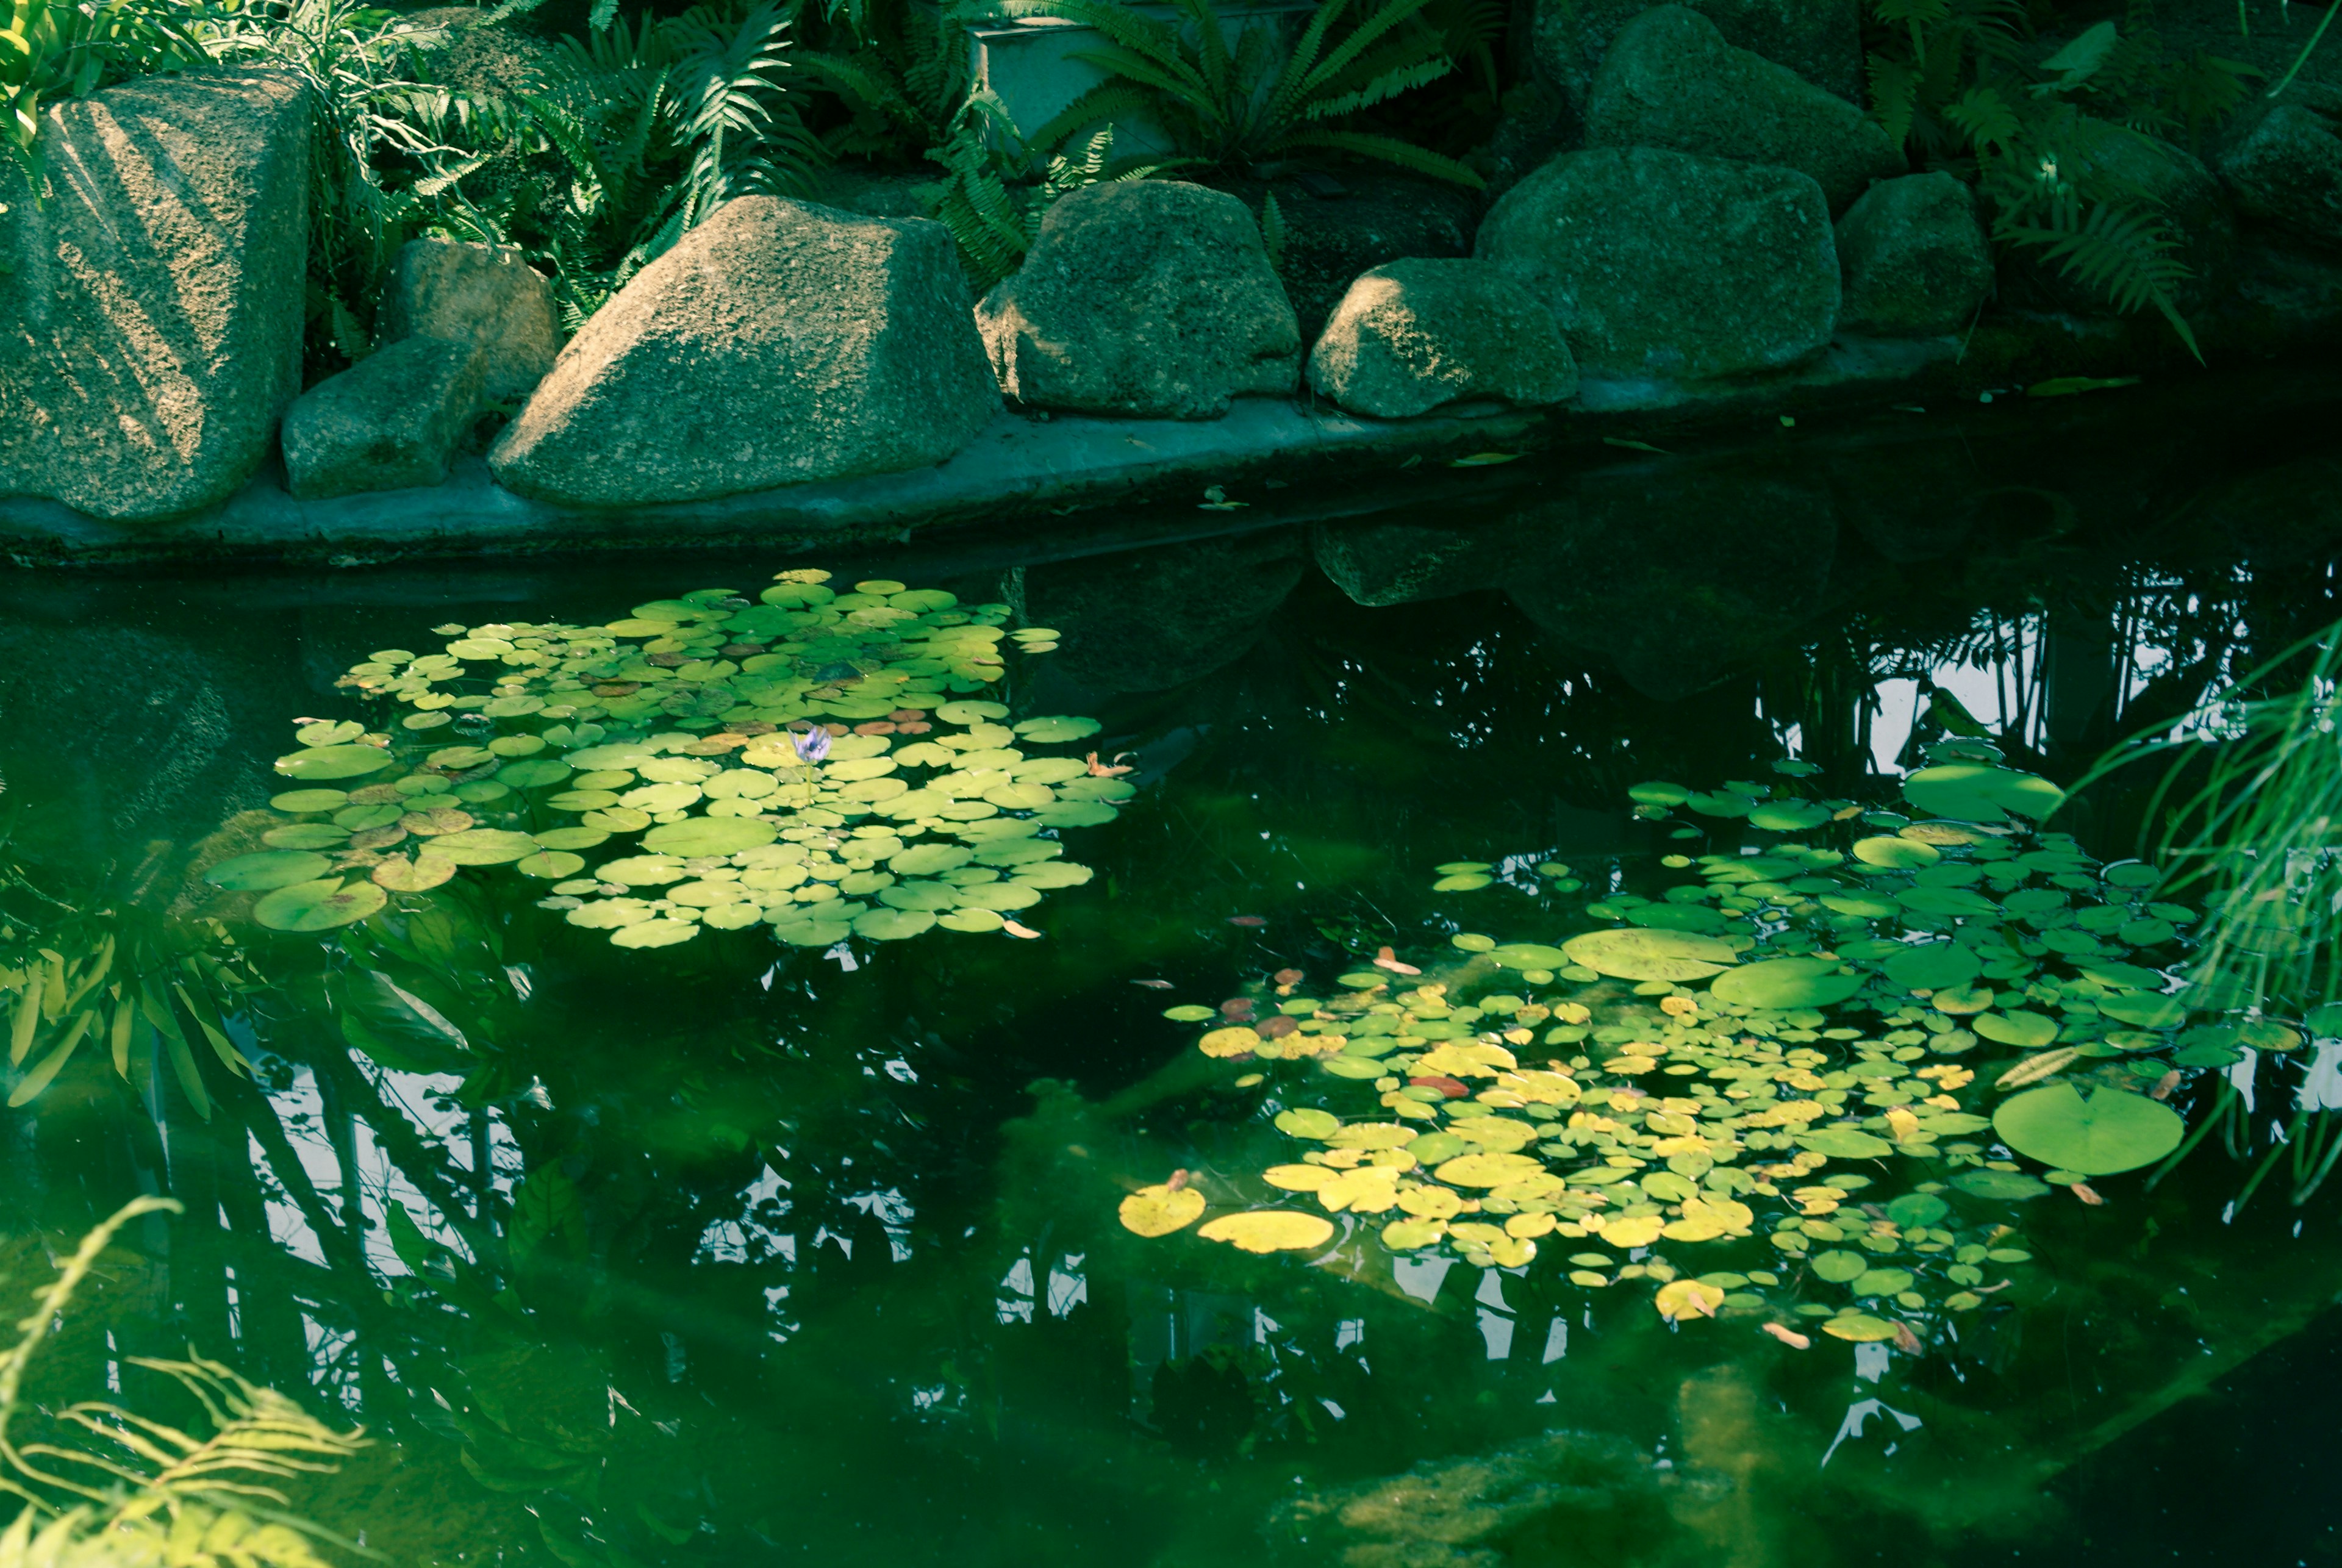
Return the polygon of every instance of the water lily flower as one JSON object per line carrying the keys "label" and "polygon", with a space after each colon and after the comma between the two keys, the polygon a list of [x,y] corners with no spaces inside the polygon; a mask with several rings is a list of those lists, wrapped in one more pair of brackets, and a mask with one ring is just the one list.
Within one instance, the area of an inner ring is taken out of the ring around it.
{"label": "water lily flower", "polygon": [[794,734],[792,739],[794,749],[801,760],[807,764],[817,764],[826,756],[831,747],[832,738],[826,728],[816,727],[811,730]]}

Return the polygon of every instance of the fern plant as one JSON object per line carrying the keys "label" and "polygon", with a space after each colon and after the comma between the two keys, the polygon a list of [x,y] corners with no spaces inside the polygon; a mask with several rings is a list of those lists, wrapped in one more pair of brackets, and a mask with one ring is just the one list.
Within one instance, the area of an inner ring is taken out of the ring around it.
{"label": "fern plant", "polygon": [[1226,26],[1212,0],[1173,0],[1177,21],[1159,21],[1112,0],[1050,0],[1050,13],[1096,27],[1106,43],[1073,55],[1106,72],[1106,78],[1033,134],[1033,145],[1049,150],[1119,115],[1140,115],[1162,126],[1173,139],[1175,155],[1151,161],[1154,169],[1272,173],[1276,165],[1334,154],[1365,157],[1476,189],[1484,183],[1466,165],[1395,136],[1346,128],[1342,120],[1437,79],[1455,69],[1446,35],[1421,19],[1431,0],[1357,0],[1365,9],[1345,28],[1353,0],[1323,0],[1281,63],[1268,25],[1247,20],[1231,49]]}
{"label": "fern plant", "polygon": [[220,1363],[192,1355],[184,1362],[126,1356],[126,1363],[172,1379],[203,1408],[214,1430],[198,1437],[110,1402],[80,1402],[51,1413],[54,1423],[81,1442],[18,1443],[11,1428],[22,1407],[25,1371],[121,1227],[145,1213],[182,1212],[176,1200],[142,1196],[89,1232],[18,1324],[19,1338],[0,1360],[0,1491],[19,1499],[23,1507],[0,1535],[0,1568],[328,1568],[315,1545],[321,1541],[358,1555],[373,1555],[291,1513],[283,1484],[333,1470],[365,1445],[359,1432],[335,1433],[275,1391],[253,1384]]}
{"label": "fern plant", "polygon": [[832,0],[827,12],[836,39],[832,46],[800,52],[794,67],[839,96],[850,116],[825,136],[825,145],[835,155],[877,158],[919,155],[947,142],[973,85],[966,29],[986,13],[981,0],[948,0],[933,7],[915,0]]}
{"label": "fern plant", "polygon": [[1142,179],[1164,167],[1163,160],[1116,159],[1111,125],[1093,131],[1076,152],[1044,154],[1022,139],[1006,105],[986,88],[968,95],[945,142],[927,155],[944,170],[944,179],[920,190],[926,205],[954,235],[965,271],[979,294],[1017,269],[1036,235],[1046,208],[1066,193],[1096,182]]}
{"label": "fern plant", "polygon": [[205,60],[199,29],[183,6],[152,0],[115,0],[77,5],[68,0],[0,0],[0,151],[25,176],[33,201],[39,202],[43,175],[40,145],[41,115],[47,103],[82,96],[124,78]]}
{"label": "fern plant", "polygon": [[674,17],[596,26],[586,39],[566,39],[557,80],[545,93],[519,99],[534,127],[568,168],[570,186],[551,204],[553,232],[545,250],[554,267],[556,296],[572,331],[640,269],[731,198],[748,194],[806,195],[826,151],[805,126],[786,90],[788,21],[778,8],[764,3],[744,13],[703,5]]}
{"label": "fern plant", "polygon": [[2200,53],[2184,63],[2169,60],[2153,26],[2151,0],[2133,0],[2127,35],[2112,22],[2101,22],[2037,63],[2021,0],[1871,0],[1868,63],[1874,116],[1921,165],[1946,168],[1975,183],[1988,205],[1994,239],[2005,248],[2024,248],[2126,314],[2154,308],[2199,362],[2202,355],[2177,301],[2193,274],[2180,255],[2182,241],[2169,216],[2148,195],[2112,172],[2119,138],[2158,140],[2178,132],[2194,138],[2241,104],[2252,68]]}

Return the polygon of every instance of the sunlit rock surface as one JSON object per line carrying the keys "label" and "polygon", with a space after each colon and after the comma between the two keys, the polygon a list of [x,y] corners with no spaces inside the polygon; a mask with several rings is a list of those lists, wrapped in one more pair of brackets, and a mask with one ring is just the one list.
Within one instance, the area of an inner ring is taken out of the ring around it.
{"label": "sunlit rock surface", "polygon": [[290,491],[303,500],[439,484],[446,478],[452,451],[480,397],[488,355],[475,343],[435,336],[410,336],[397,341],[310,389],[287,411],[283,428],[283,445]]}
{"label": "sunlit rock surface", "polygon": [[47,110],[42,130],[47,188],[37,205],[15,173],[0,171],[0,256],[14,271],[0,286],[0,494],[43,495],[110,520],[169,517],[225,500],[262,464],[284,408],[298,391],[307,233],[308,113],[300,82],[286,74],[256,71],[149,78]]}
{"label": "sunlit rock surface", "polygon": [[1051,206],[1020,271],[994,287],[977,308],[977,319],[1001,388],[1010,398],[1040,408],[1154,417],[1209,418],[1225,414],[1235,395],[1288,394],[1298,377],[1301,345],[1295,313],[1268,259],[1255,217],[1236,197],[1176,181],[1143,181],[1086,186]]}
{"label": "sunlit rock surface", "polygon": [[1353,282],[1312,352],[1308,370],[1311,387],[1349,412],[1395,419],[1422,414],[1444,404],[1486,397],[1530,407],[1560,403],[1576,390],[1577,370],[1552,312],[1506,273],[1486,262],[1460,259],[1406,259],[1370,270]]}
{"label": "sunlit rock surface", "polygon": [[975,436],[998,407],[947,231],[929,221],[863,219],[793,200],[754,195],[735,200],[638,274],[575,338],[489,455],[498,480],[530,498],[605,506],[707,498],[788,484],[924,467],[949,457]]}
{"label": "sunlit rock surface", "polygon": [[378,338],[385,344],[420,335],[475,344],[482,350],[483,396],[496,401],[526,396],[550,370],[562,345],[549,283],[527,265],[516,248],[428,237],[409,242],[400,249],[384,289]]}

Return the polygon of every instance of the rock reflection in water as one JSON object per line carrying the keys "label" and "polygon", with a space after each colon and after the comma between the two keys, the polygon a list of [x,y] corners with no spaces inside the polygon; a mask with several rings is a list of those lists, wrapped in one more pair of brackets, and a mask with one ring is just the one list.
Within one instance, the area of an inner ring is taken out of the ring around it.
{"label": "rock reflection in water", "polygon": [[1253,647],[1306,569],[1298,535],[1282,530],[1266,534],[1201,540],[1120,554],[1020,566],[1003,574],[1000,591],[1024,624],[1056,626],[1065,634],[1054,673],[1098,694],[1160,691],[1200,678],[1236,661]]}

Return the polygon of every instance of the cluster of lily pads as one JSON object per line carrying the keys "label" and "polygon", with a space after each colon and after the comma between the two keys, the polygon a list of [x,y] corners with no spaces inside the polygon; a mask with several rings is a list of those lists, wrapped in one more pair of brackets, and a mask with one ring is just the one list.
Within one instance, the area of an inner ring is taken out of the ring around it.
{"label": "cluster of lily pads", "polygon": [[[1663,859],[1672,884],[1600,897],[1584,909],[1606,925],[1548,942],[1459,933],[1429,974],[1386,950],[1321,988],[1289,969],[1220,1005],[1172,1007],[1172,1020],[1211,1024],[1196,1048],[1243,1065],[1296,1155],[1219,1193],[1180,1181],[1141,1189],[1123,1203],[1122,1223],[1143,1235],[1170,1234],[1222,1208],[1197,1233],[1251,1251],[1317,1250],[1336,1241],[1338,1215],[1360,1216],[1393,1253],[1443,1249],[1480,1266],[1520,1266],[1552,1248],[1582,1287],[1647,1279],[1666,1318],[1751,1314],[1792,1343],[1800,1316],[1842,1340],[1915,1342],[1942,1314],[1977,1308],[2029,1257],[2010,1207],[2064,1188],[2096,1203],[2088,1180],[2153,1164],[2174,1153],[2186,1129],[2167,1100],[2191,1075],[2238,1062],[2243,1045],[2292,1049],[2299,1034],[2267,1021],[2189,1023],[2197,998],[2172,974],[2192,911],[2157,899],[2153,867],[2095,863],[2069,835],[2037,829],[2062,794],[1977,742],[1941,746],[1903,788],[1916,816],[1804,794],[1805,764],[1778,763],[1782,783],[1736,781],[1706,794],[1660,782],[1632,791],[1641,817],[1704,816],[1752,844]],[[1440,868],[1450,893],[1476,893],[1488,868],[1458,862]],[[1539,873],[1574,888],[1568,867],[1546,862]]]}
{"label": "cluster of lily pads", "polygon": [[658,947],[762,923],[790,944],[827,946],[849,936],[896,941],[932,930],[1000,931],[1050,890],[1087,883],[1091,871],[1064,859],[1056,830],[1110,822],[1134,788],[1093,756],[1039,754],[1095,734],[1096,720],[1054,714],[1012,722],[1009,707],[979,695],[1006,674],[1006,652],[1048,653],[1058,634],[1045,627],[1004,632],[1006,604],[961,605],[950,593],[872,579],[838,593],[819,569],[785,571],[754,601],[720,587],[651,602],[605,625],[520,623],[440,626],[444,652],[381,649],[350,669],[338,684],[405,711],[395,722],[305,720],[275,773],[296,785],[270,800],[287,821],[263,834],[267,849],[222,861],[205,874],[216,887],[257,893],[251,916],[274,930],[314,933],[364,919],[397,894],[445,884],[463,866],[505,865],[550,884],[542,904],[626,947]]}

